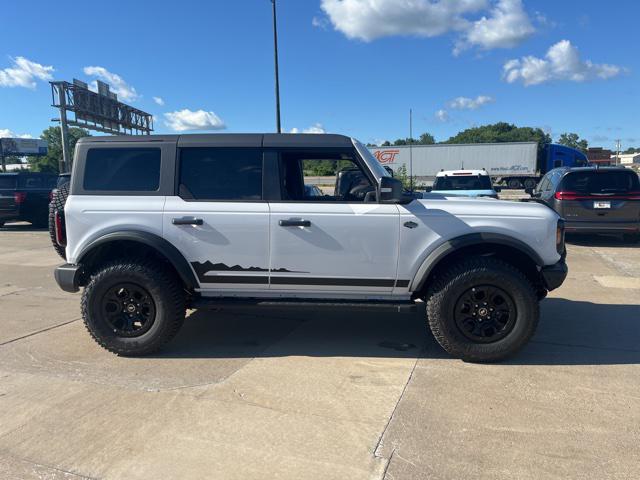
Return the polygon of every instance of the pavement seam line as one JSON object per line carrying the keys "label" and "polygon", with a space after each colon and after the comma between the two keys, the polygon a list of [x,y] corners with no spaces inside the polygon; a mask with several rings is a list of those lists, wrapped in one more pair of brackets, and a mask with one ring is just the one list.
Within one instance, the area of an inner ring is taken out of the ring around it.
{"label": "pavement seam line", "polygon": [[81,320],[81,317],[79,317],[74,319],[42,329],[13,339],[0,343],[0,347],[16,342],[23,339],[43,333],[74,322]]}
{"label": "pavement seam line", "polygon": [[412,378],[416,368],[420,356],[417,356],[414,363],[410,373],[399,397],[387,422],[383,430],[380,435],[377,443],[375,448],[373,452],[374,457],[381,458],[385,458],[380,455],[378,451],[382,445],[383,438],[387,430],[393,419],[399,405],[403,397]]}
{"label": "pavement seam line", "polygon": [[2,449],[0,453],[6,456],[14,459],[20,461],[59,472],[81,478],[87,480],[99,480],[95,477],[90,477],[83,474],[70,471],[53,466],[46,464],[30,460],[30,459],[20,457],[13,454],[5,449]]}

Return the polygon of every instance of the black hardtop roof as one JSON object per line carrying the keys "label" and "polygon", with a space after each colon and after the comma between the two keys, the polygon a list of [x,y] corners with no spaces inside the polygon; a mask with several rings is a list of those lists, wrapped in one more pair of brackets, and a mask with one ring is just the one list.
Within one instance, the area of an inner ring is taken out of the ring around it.
{"label": "black hardtop roof", "polygon": [[270,147],[339,148],[352,146],[351,138],[343,135],[335,134],[298,134],[284,133],[280,134],[268,133],[261,134],[239,133],[223,133],[221,134],[157,135],[115,136],[102,136],[82,137],[78,142],[82,144],[107,143],[116,142],[124,143],[165,142],[176,142],[178,146],[193,146],[248,147]]}

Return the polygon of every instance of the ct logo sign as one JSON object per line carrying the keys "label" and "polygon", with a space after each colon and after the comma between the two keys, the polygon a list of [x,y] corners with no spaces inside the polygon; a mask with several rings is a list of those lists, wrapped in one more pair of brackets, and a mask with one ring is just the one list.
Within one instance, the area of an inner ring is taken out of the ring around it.
{"label": "ct logo sign", "polygon": [[399,152],[398,148],[393,150],[378,150],[374,152],[375,158],[382,164],[388,164],[395,163],[395,158]]}

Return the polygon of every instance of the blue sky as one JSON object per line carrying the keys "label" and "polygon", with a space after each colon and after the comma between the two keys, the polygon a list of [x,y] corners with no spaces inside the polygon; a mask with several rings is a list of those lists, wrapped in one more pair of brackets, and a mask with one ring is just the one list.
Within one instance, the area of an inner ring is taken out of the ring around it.
{"label": "blue sky", "polygon": [[[545,128],[555,136],[573,130],[595,145],[610,147],[618,137],[624,146],[640,146],[640,84],[640,43],[637,26],[640,3],[631,1],[470,0],[366,0],[278,0],[283,128],[347,133],[367,142],[408,136],[408,108],[414,110],[414,135],[428,130],[440,141],[469,126],[502,121]],[[269,0],[203,1],[116,1],[100,4],[67,0],[64,13],[47,1],[24,1],[4,4],[0,43],[0,133],[37,136],[56,116],[47,79],[91,81],[105,76],[117,85],[121,99],[156,116],[156,133],[201,131],[260,132],[274,130],[271,6]]]}

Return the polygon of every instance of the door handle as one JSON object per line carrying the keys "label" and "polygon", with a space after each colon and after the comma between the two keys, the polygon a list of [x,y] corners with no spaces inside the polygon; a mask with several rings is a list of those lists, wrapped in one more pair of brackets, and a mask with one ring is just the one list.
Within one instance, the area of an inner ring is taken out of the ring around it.
{"label": "door handle", "polygon": [[311,225],[311,221],[307,220],[297,219],[288,219],[286,220],[279,220],[279,225],[283,227],[310,227]]}
{"label": "door handle", "polygon": [[190,217],[182,217],[180,218],[173,218],[172,220],[172,224],[175,225],[199,225],[197,226],[203,225],[203,220],[202,218]]}

